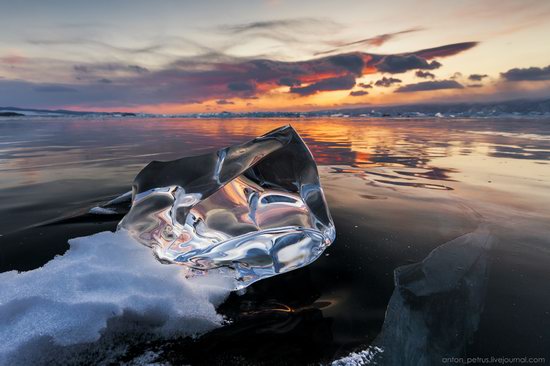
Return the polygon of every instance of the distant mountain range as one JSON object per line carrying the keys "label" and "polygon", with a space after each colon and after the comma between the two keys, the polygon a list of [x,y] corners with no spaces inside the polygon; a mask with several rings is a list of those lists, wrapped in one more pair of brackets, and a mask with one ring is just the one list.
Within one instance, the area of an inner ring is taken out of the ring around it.
{"label": "distant mountain range", "polygon": [[543,100],[518,100],[495,102],[435,104],[419,104],[388,106],[369,106],[301,112],[229,112],[174,114],[158,114],[115,112],[76,111],[66,110],[31,109],[12,107],[0,107],[0,116],[8,117],[27,116],[75,116],[132,117],[203,118],[277,118],[286,117],[290,118],[305,117],[464,117],[519,116],[550,116],[550,99]]}

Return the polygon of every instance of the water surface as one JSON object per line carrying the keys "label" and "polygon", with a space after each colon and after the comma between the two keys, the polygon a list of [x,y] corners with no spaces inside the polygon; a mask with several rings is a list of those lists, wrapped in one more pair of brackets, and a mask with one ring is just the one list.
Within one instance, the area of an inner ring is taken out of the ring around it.
{"label": "water surface", "polygon": [[[437,324],[446,325],[436,336],[454,341],[444,343],[450,356],[459,350],[464,356],[550,357],[550,290],[547,284],[550,273],[550,121],[545,119],[314,119],[282,120],[110,119],[29,118],[0,120],[0,264],[3,270],[36,268],[67,249],[66,238],[114,228],[117,219],[74,219],[90,208],[128,190],[136,173],[151,160],[168,160],[209,151],[241,142],[289,123],[302,135],[318,163],[327,199],[337,228],[337,239],[322,258],[307,268],[255,284],[244,296],[232,295],[220,310],[234,321],[232,325],[208,335],[196,342],[178,341],[162,346],[168,360],[204,364],[263,362],[278,364],[323,363],[367,347],[381,333],[387,306],[394,289],[394,268],[422,261],[433,249],[486,223],[494,240],[486,256],[480,256],[484,270],[468,277],[476,291],[463,296],[441,294],[435,303],[416,305],[415,310],[424,316],[432,337]],[[422,337],[416,328],[402,338]],[[453,262],[460,271],[462,256]],[[460,337],[452,332],[460,328]]]}

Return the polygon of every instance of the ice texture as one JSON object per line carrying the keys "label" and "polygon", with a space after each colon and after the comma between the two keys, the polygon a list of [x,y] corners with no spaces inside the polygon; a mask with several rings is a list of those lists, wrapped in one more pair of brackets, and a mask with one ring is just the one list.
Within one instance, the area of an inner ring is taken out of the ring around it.
{"label": "ice texture", "polygon": [[[131,328],[138,322],[160,337],[169,337],[199,334],[223,325],[223,318],[214,310],[230,292],[231,284],[226,279],[214,276],[190,280],[185,278],[184,268],[177,266],[166,266],[159,263],[151,254],[149,249],[138,244],[124,232],[103,232],[92,236],[69,240],[70,248],[63,256],[57,257],[42,267],[31,271],[19,273],[15,271],[0,273],[0,365],[26,365],[47,364],[50,359],[56,364],[67,364],[59,359],[65,350],[79,344],[97,341],[108,329],[110,321],[131,315],[129,321],[121,322]],[[72,359],[73,364],[79,363]]]}
{"label": "ice texture", "polygon": [[439,365],[444,358],[461,357],[468,344],[479,327],[480,317],[484,307],[486,290],[490,264],[489,252],[498,242],[489,224],[482,222],[476,230],[458,237],[437,247],[421,262],[398,267],[394,272],[395,288],[388,305],[382,331],[368,348],[333,362],[331,366],[384,365],[398,366],[405,365]]}
{"label": "ice texture", "polygon": [[382,348],[375,346],[370,346],[365,350],[357,352],[353,352],[347,356],[332,362],[330,366],[353,366],[374,365],[379,364],[375,361],[378,356],[384,352]]}
{"label": "ice texture", "polygon": [[245,143],[229,147],[204,155],[187,157],[167,162],[153,161],[138,174],[133,185],[132,207],[119,225],[119,230],[127,231],[136,240],[152,249],[161,262],[183,264],[199,274],[216,269],[234,278],[234,289],[243,288],[258,280],[302,267],[316,260],[335,237],[335,228],[327,206],[313,157],[304,142],[291,126],[285,126]]}

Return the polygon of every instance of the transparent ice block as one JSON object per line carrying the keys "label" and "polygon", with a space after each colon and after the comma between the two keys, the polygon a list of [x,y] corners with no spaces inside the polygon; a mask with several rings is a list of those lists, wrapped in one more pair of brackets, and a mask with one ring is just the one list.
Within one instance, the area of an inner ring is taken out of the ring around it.
{"label": "transparent ice block", "polygon": [[153,161],[140,172],[134,181],[131,209],[119,224],[119,230],[126,230],[139,242],[152,248],[157,258],[164,263],[174,263],[188,266],[194,274],[203,274],[216,269],[234,278],[235,289],[243,288],[258,280],[302,267],[316,260],[335,238],[335,228],[320,183],[316,165],[308,148],[292,126],[285,126],[245,143],[225,148],[209,154],[187,157],[167,162]]}

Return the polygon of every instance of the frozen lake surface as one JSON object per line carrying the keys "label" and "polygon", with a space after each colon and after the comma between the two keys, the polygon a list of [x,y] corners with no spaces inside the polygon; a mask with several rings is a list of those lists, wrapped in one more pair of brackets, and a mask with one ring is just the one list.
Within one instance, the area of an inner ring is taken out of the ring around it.
{"label": "frozen lake surface", "polygon": [[185,338],[143,340],[121,332],[109,339],[120,347],[105,349],[101,342],[57,352],[61,355],[111,359],[127,362],[143,360],[174,363],[209,364],[253,363],[290,364],[327,363],[357,351],[384,364],[403,364],[405,359],[434,364],[443,357],[550,357],[548,346],[550,337],[550,119],[365,119],[343,118],[262,120],[258,119],[199,120],[195,119],[84,119],[40,118],[0,119],[0,270],[34,270],[68,249],[67,239],[114,229],[121,216],[85,214],[90,208],[128,191],[136,174],[151,160],[168,160],[207,152],[245,141],[290,123],[306,141],[319,166],[322,183],[337,232],[336,241],[310,266],[256,283],[243,295],[232,294],[217,310],[232,322],[193,341]]}

